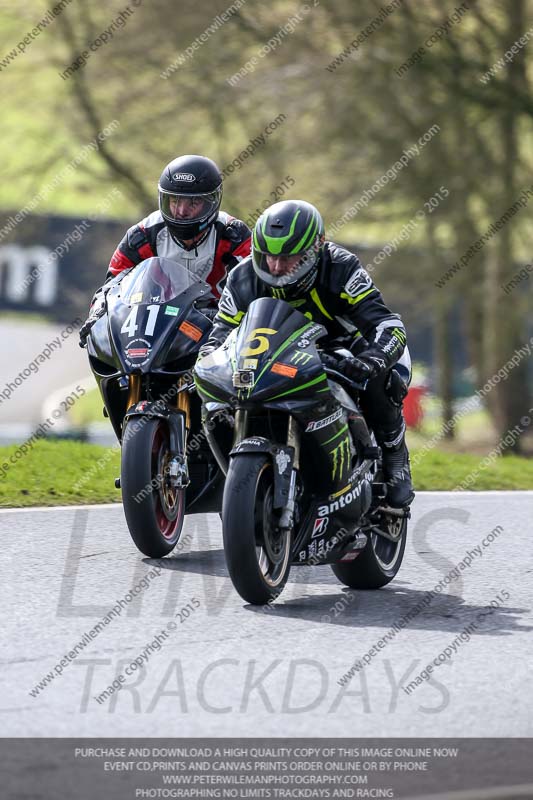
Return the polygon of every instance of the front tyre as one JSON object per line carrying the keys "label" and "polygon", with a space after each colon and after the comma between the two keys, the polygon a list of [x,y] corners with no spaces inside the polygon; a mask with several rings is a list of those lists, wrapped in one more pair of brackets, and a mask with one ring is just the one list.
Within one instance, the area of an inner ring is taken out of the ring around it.
{"label": "front tyre", "polygon": [[124,428],[121,458],[121,482],[123,506],[130,534],[138,549],[148,557],[157,558],[167,555],[173,550],[180,538],[185,514],[185,490],[170,487],[166,475],[170,457],[168,428],[166,421],[158,418],[134,417],[128,420]]}
{"label": "front tyre", "polygon": [[407,519],[381,514],[380,527],[387,537],[374,532],[368,534],[368,542],[358,557],[352,561],[338,562],[332,565],[332,570],[340,582],[353,589],[378,589],[388,584],[395,577],[399,570],[402,562],[405,549],[407,533]]}
{"label": "front tyre", "polygon": [[278,515],[273,508],[273,487],[274,475],[269,456],[262,454],[244,454],[232,459],[228,472],[223,495],[222,518],[224,552],[229,573],[235,589],[246,602],[257,605],[265,604],[277,598],[285,585],[290,572],[291,532],[277,526]]}

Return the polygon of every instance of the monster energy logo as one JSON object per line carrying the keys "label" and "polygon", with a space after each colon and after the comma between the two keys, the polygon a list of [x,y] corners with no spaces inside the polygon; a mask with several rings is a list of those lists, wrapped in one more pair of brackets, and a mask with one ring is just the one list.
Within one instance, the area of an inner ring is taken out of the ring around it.
{"label": "monster energy logo", "polygon": [[396,327],[392,330],[392,333],[404,346],[406,342],[406,335],[404,330],[400,329]]}
{"label": "monster energy logo", "polygon": [[272,295],[275,298],[279,299],[283,299],[285,296],[285,290],[282,288],[277,288],[271,287]]}
{"label": "monster energy logo", "polygon": [[312,354],[302,352],[297,350],[291,358],[291,363],[305,365],[312,359]]}
{"label": "monster energy logo", "polygon": [[350,464],[351,453],[350,450],[350,440],[349,436],[345,436],[338,445],[337,444],[333,450],[329,451],[333,461],[332,472],[332,477],[333,481],[337,477],[340,479],[343,473],[344,468]]}

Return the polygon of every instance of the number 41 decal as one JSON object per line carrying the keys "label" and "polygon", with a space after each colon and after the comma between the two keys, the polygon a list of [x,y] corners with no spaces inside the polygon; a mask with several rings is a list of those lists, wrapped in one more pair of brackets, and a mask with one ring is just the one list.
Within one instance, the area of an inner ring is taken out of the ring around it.
{"label": "number 41 decal", "polygon": [[[136,323],[139,306],[134,304],[122,327],[120,332],[127,334],[129,338],[133,337],[136,333],[139,327]],[[144,333],[145,336],[152,336],[154,332],[156,322],[160,307],[160,305],[150,305],[146,307],[148,311],[148,316],[146,321],[146,325]]]}

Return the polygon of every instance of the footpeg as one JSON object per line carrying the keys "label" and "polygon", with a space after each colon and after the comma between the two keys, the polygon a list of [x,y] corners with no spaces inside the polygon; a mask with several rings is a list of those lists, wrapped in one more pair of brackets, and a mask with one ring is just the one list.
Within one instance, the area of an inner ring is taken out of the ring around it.
{"label": "footpeg", "polygon": [[373,511],[373,514],[383,513],[400,518],[410,519],[411,515],[411,512],[409,507],[398,508],[389,506],[380,506]]}
{"label": "footpeg", "polygon": [[121,487],[121,478],[119,477],[117,477],[114,482],[115,487],[116,489],[120,489]]}
{"label": "footpeg", "polygon": [[377,446],[368,446],[363,448],[363,457],[366,459],[378,460],[382,458],[382,449]]}

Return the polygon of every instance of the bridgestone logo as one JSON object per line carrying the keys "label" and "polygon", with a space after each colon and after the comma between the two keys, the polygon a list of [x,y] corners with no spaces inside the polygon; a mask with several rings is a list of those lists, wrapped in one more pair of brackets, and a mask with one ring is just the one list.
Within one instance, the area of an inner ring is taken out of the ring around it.
{"label": "bridgestone logo", "polygon": [[328,426],[342,417],[343,413],[343,409],[339,409],[328,417],[321,420],[311,422],[306,426],[305,432],[310,432],[315,431]]}

